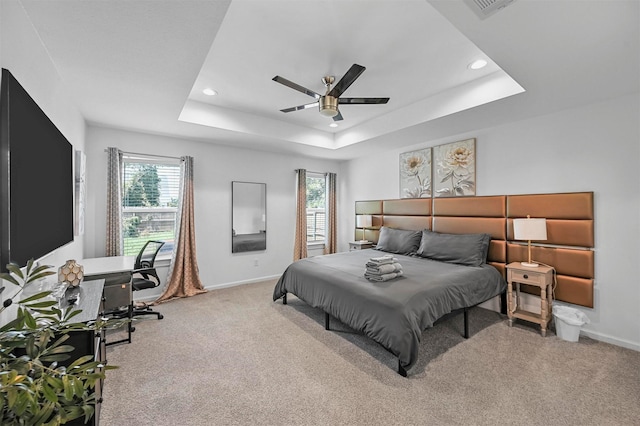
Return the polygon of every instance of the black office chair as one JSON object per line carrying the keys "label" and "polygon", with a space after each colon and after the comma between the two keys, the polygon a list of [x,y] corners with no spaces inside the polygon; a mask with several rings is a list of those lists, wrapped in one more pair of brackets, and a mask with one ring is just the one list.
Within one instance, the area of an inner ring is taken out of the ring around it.
{"label": "black office chair", "polygon": [[[146,242],[137,256],[132,274],[132,290],[135,291],[158,287],[160,284],[160,280],[154,266],[155,258],[162,247],[165,243],[161,241],[155,241],[151,240]],[[163,319],[163,314],[152,310],[150,306],[145,304],[141,307],[133,307],[132,316],[151,315],[156,315],[159,319]]]}

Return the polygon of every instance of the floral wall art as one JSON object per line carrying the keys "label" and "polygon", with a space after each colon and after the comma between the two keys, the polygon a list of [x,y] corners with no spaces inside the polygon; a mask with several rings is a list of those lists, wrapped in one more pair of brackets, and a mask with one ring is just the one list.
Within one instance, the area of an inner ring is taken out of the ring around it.
{"label": "floral wall art", "polygon": [[475,195],[476,189],[475,160],[475,138],[465,140],[433,147],[434,155],[435,170],[434,177],[434,196],[441,197],[468,196]]}
{"label": "floral wall art", "polygon": [[432,163],[431,152],[431,148],[428,148],[400,154],[400,198],[426,198],[431,197],[432,188],[431,187],[431,169]]}

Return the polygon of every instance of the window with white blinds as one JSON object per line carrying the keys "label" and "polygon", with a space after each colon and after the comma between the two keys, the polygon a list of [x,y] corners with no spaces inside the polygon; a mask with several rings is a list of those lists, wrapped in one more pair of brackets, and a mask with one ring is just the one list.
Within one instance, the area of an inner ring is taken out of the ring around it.
{"label": "window with white blinds", "polygon": [[314,244],[324,242],[326,234],[326,176],[322,174],[307,172],[306,184],[307,188],[307,204],[306,208],[307,222],[307,244]]}
{"label": "window with white blinds", "polygon": [[124,247],[124,255],[137,255],[145,243],[150,240],[157,240],[166,242],[159,254],[170,254],[173,250],[176,233],[176,216],[179,197],[180,175],[180,165],[179,160],[161,159],[136,155],[123,158],[123,171],[122,224]]}

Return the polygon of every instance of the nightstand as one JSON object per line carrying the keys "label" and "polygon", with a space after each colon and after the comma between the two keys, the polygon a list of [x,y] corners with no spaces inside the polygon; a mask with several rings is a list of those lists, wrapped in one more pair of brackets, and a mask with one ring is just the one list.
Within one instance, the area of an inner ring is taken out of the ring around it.
{"label": "nightstand", "polygon": [[[551,321],[553,281],[553,268],[541,265],[537,267],[530,267],[524,266],[519,262],[514,262],[507,265],[507,304],[508,324],[512,327],[514,318],[521,319],[535,323],[540,324],[542,337],[546,336],[547,325]],[[539,287],[540,291],[541,307],[541,313],[539,314],[527,311],[521,308],[520,284],[525,284]],[[516,294],[515,307],[512,293],[514,283],[516,286]]]}
{"label": "nightstand", "polygon": [[359,250],[371,248],[374,246],[374,243],[370,241],[363,242],[361,241],[351,241],[353,242],[349,242],[349,251]]}

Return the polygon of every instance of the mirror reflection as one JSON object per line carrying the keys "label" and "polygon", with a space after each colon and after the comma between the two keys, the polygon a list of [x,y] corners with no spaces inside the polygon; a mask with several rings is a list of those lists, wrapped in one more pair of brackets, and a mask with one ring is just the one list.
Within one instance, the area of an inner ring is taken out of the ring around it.
{"label": "mirror reflection", "polygon": [[232,253],[266,250],[266,184],[262,183],[242,182],[233,181],[232,184]]}

